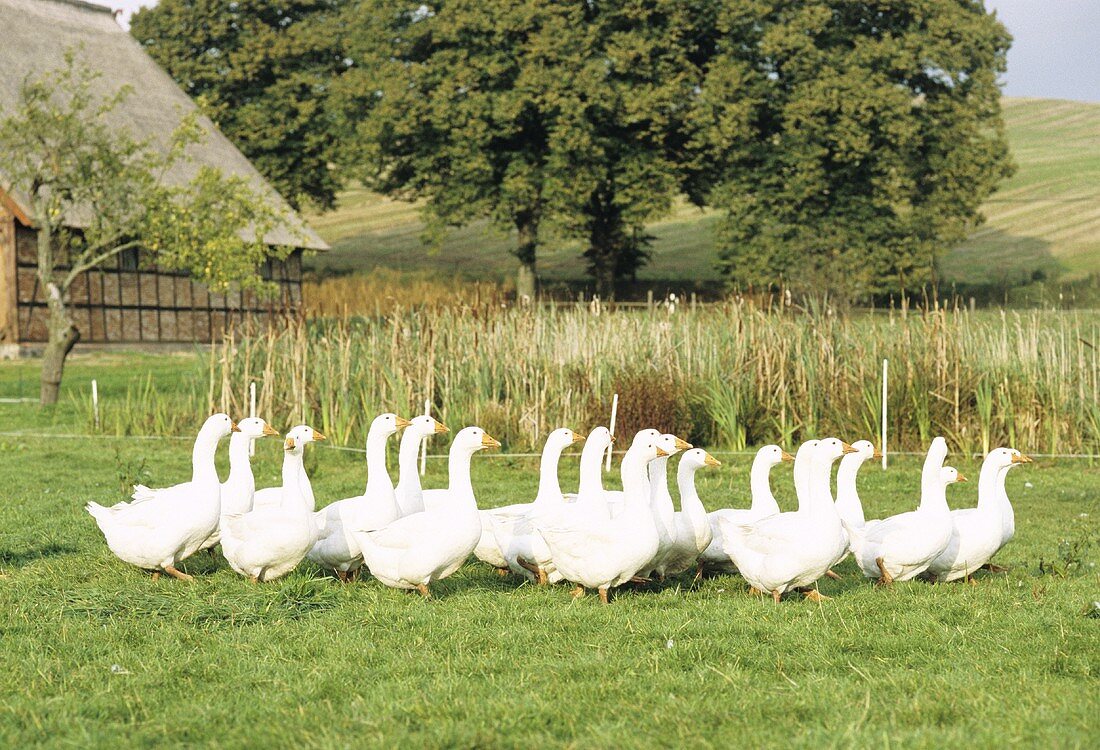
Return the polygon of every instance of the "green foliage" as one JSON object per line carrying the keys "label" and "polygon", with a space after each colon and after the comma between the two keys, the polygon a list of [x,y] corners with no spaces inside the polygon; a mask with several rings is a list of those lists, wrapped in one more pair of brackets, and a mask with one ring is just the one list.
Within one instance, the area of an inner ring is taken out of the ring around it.
{"label": "green foliage", "polygon": [[339,183],[337,175],[328,168],[339,150],[325,105],[335,80],[347,67],[338,15],[344,0],[246,0],[230,3],[213,0],[163,0],[134,14],[130,31],[219,127],[296,208],[306,197],[324,208],[332,208]]}
{"label": "green foliage", "polygon": [[483,217],[519,234],[517,257],[532,265],[540,230],[584,239],[590,271],[606,292],[617,279],[631,278],[646,258],[645,222],[668,212],[680,188],[687,102],[701,79],[700,67],[709,41],[710,2],[565,4],[533,0],[525,2],[441,2],[416,10],[395,1],[363,3],[351,15],[354,68],[340,81],[338,96],[349,136],[347,160],[369,188],[405,200],[423,200],[429,229],[463,225]]}
{"label": "green foliage", "polygon": [[160,266],[185,270],[208,285],[223,288],[232,283],[261,289],[264,285],[254,271],[259,263],[275,251],[263,244],[262,237],[281,218],[239,177],[226,177],[213,168],[201,167],[193,178],[180,184],[165,177],[188,161],[187,149],[203,139],[196,112],[185,116],[164,148],[136,138],[112,119],[112,113],[132,92],[127,86],[101,97],[101,75],[80,62],[78,51],[69,50],[63,67],[24,82],[19,107],[0,121],[0,153],[5,153],[2,187],[26,199],[34,225],[39,232],[39,277],[56,286],[62,298],[77,275],[102,264],[128,248],[145,247],[153,251]]}
{"label": "green foliage", "polygon": [[903,0],[887,4],[821,0],[755,0],[725,5],[719,23],[727,32],[701,95],[712,126],[699,128],[704,137],[721,131],[728,142],[726,149],[710,149],[716,168],[701,170],[698,191],[709,190],[711,204],[728,211],[720,236],[722,267],[733,283],[768,287],[781,282],[809,292],[831,291],[852,299],[931,281],[935,254],[963,240],[979,220],[978,207],[1012,169],[1001,119],[997,76],[1003,72],[1010,35],[980,3],[969,0]]}

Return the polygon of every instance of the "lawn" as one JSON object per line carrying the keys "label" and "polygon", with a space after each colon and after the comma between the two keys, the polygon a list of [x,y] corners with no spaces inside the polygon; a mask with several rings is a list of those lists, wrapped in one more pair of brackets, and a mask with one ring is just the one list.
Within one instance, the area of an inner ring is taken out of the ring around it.
{"label": "lawn", "polygon": [[[165,578],[157,582],[114,559],[82,505],[89,499],[110,504],[144,461],[142,478],[156,485],[182,480],[189,471],[189,444],[180,441],[12,436],[12,432],[80,433],[85,425],[66,399],[54,415],[42,415],[34,404],[0,403],[0,478],[10,489],[0,509],[0,630],[4,670],[0,682],[0,745],[285,747],[402,746],[406,747],[875,746],[941,747],[949,745],[1075,747],[1094,746],[1100,669],[1100,623],[1092,604],[1100,597],[1095,561],[1100,545],[1100,469],[1081,461],[1042,459],[1009,475],[1008,489],[1017,512],[1017,537],[997,558],[1012,569],[1006,576],[981,573],[978,586],[910,583],[879,590],[862,580],[850,560],[838,566],[844,580],[820,583],[829,602],[753,599],[737,577],[710,578],[694,589],[686,578],[647,591],[623,591],[605,608],[593,596],[573,603],[566,587],[539,588],[498,577],[474,561],[438,586],[431,602],[368,580],[344,586],[306,566],[278,582],[255,586],[235,575],[222,560],[200,555],[183,566],[198,577],[191,585]],[[164,381],[196,370],[190,357],[78,357],[67,371],[69,390],[83,389],[94,372],[110,394],[149,367]],[[483,507],[534,496],[536,460],[482,455],[474,458],[473,481]],[[913,504],[919,475],[918,459],[898,458],[886,472],[866,466],[860,486],[870,517],[906,509]],[[363,456],[317,446],[309,460],[316,494],[323,503],[362,491]],[[700,474],[700,493],[710,508],[746,503],[749,456],[722,456],[724,467]],[[2,363],[0,397],[28,395],[29,363]],[[261,487],[278,481],[278,441],[259,445],[255,467]],[[949,503],[963,507],[976,502],[976,481],[949,489]],[[789,468],[777,469],[773,484],[785,508],[793,496]],[[432,460],[424,484],[438,487],[445,481],[443,460]],[[949,462],[976,480],[977,460],[955,456]],[[564,486],[576,483],[576,460],[566,458],[561,471]]]}
{"label": "lawn", "polygon": [[[1017,284],[1029,280],[1037,270],[1046,278],[1075,281],[1100,272],[1100,206],[1096,185],[1100,179],[1100,104],[1044,99],[1004,98],[1003,103],[1007,135],[1018,170],[980,209],[987,219],[962,246],[949,252],[942,261],[946,280],[970,284]],[[311,224],[332,246],[331,251],[313,256],[307,263],[316,270],[342,273],[379,267],[421,271],[427,269],[450,275],[457,272],[474,279],[500,280],[514,275],[515,262],[508,250],[514,246],[512,238],[481,223],[452,232],[438,251],[429,252],[420,240],[422,227],[415,205],[386,199],[361,189],[342,192],[336,212],[308,217]],[[714,233],[719,216],[682,203],[667,217],[648,227],[654,238],[651,261],[638,276],[661,296],[667,284],[679,289],[701,282],[714,284],[720,279],[714,265]],[[539,252],[540,273],[546,283],[583,279],[585,270],[579,243],[549,240]]]}

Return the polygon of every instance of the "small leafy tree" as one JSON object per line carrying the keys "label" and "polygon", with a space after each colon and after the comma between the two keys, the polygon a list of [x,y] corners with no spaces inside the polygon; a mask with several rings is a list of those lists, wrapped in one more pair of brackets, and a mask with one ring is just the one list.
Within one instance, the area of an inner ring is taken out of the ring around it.
{"label": "small leafy tree", "polygon": [[720,265],[733,283],[767,288],[781,283],[809,292],[830,292],[851,300],[930,282],[936,254],[965,238],[980,220],[979,205],[1013,169],[1001,119],[999,78],[1011,39],[1002,24],[976,0],[900,0],[888,3],[858,3],[845,0],[755,0],[725,4],[717,24],[727,31],[702,89],[697,113],[714,124],[698,132],[715,135],[735,124],[722,149],[706,149],[713,159],[696,172],[695,191],[709,194],[708,202],[727,213],[719,235]]}
{"label": "small leafy tree", "polygon": [[181,184],[166,179],[171,170],[187,158],[187,147],[200,141],[203,133],[194,114],[185,118],[163,148],[135,138],[119,128],[111,116],[131,92],[126,86],[106,96],[97,95],[99,74],[80,64],[75,51],[69,51],[61,68],[24,81],[16,110],[0,119],[0,188],[24,201],[37,234],[37,278],[46,296],[48,337],[41,372],[41,403],[51,404],[57,401],[65,360],[81,336],[68,309],[70,287],[79,276],[106,263],[128,249],[147,248],[155,253],[158,266],[186,272],[215,289],[226,289],[233,284],[262,291],[267,286],[256,274],[257,265],[270,255],[286,253],[264,245],[262,238],[281,218],[240,178],[224,176],[215,169],[201,167],[192,179]]}

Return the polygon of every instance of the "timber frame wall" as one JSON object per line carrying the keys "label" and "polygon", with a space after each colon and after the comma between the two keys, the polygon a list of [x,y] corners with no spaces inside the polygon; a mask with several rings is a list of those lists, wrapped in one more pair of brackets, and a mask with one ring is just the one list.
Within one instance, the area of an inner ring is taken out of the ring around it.
{"label": "timber frame wall", "polygon": [[[121,254],[102,267],[80,275],[70,287],[69,308],[83,343],[207,343],[219,341],[224,334],[247,319],[261,323],[296,312],[301,305],[301,250],[295,250],[283,261],[268,261],[261,270],[264,277],[279,284],[280,294],[271,298],[260,298],[250,292],[211,293],[201,284],[185,274],[156,268],[151,255],[133,251]],[[36,231],[23,225],[0,204],[0,344],[35,343],[46,342],[46,309],[44,292],[37,280]]]}

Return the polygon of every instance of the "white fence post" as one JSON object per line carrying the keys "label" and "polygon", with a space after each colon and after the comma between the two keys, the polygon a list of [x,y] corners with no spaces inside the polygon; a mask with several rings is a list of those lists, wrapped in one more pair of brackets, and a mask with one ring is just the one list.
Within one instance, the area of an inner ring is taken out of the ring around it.
{"label": "white fence post", "polygon": [[94,422],[95,430],[98,432],[100,428],[100,421],[99,404],[97,380],[93,378],[91,382],[92,399]]}
{"label": "white fence post", "polygon": [[[616,392],[613,396],[613,400],[609,428],[612,439],[615,435],[615,428],[617,415],[618,395]],[[608,446],[605,464],[605,472],[611,469],[612,456],[614,444],[613,442]]]}
{"label": "white fence post", "polygon": [[[420,475],[424,476],[426,472],[426,459],[427,453],[426,449],[428,438],[424,437],[421,443],[420,466]],[[424,416],[430,416],[430,400],[425,399],[425,409]]]}
{"label": "white fence post", "polygon": [[887,404],[888,392],[887,375],[888,377],[888,360],[884,357],[882,368],[882,404],[881,433],[880,437],[882,458],[882,467],[884,471],[887,467],[887,422],[888,408]]}
{"label": "white fence post", "polygon": [[[256,386],[255,381],[251,381],[249,388],[250,407],[249,416],[255,419],[256,415]],[[249,444],[249,453],[250,457],[255,455],[256,439],[251,437]]]}

